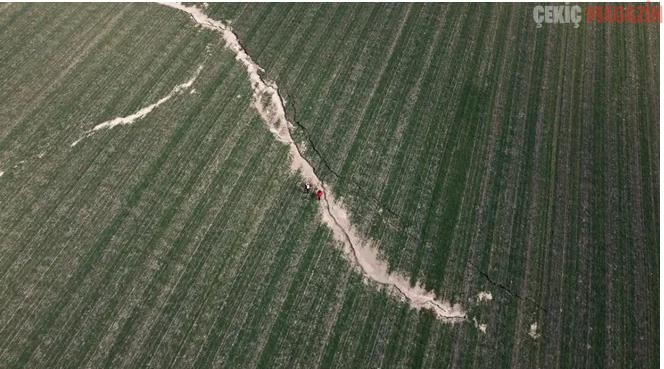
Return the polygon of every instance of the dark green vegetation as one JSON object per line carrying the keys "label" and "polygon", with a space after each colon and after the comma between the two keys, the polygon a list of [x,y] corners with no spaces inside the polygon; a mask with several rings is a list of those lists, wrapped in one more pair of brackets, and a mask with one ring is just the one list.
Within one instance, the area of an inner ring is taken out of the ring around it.
{"label": "dark green vegetation", "polygon": [[[323,176],[349,204],[356,224],[379,242],[390,265],[449,298],[466,297],[480,290],[492,290],[497,301],[480,315],[489,322],[488,334],[474,343],[492,360],[466,363],[471,367],[655,367],[658,348],[658,172],[659,70],[657,26],[550,26],[536,30],[530,5],[457,5],[343,6],[216,6],[210,13],[231,21],[248,51],[289,96],[289,113],[310,133],[297,132],[301,140],[311,139],[309,155]],[[535,342],[525,333],[532,322],[538,322],[541,338]],[[474,352],[463,342],[464,358]]]}
{"label": "dark green vegetation", "polygon": [[[441,296],[462,302],[473,318],[489,325],[485,335],[471,325],[442,325],[428,311],[417,312],[359,280],[318,220],[316,205],[297,191],[298,177],[288,174],[286,147],[275,142],[251,106],[248,79],[216,34],[197,29],[186,15],[154,5],[4,5],[0,5],[0,171],[0,324],[0,368],[132,367],[517,368],[649,368],[658,365],[659,211],[658,207],[659,35],[657,26],[549,26],[536,30],[530,5],[213,5],[209,13],[232,24],[248,52],[278,84],[287,102],[288,114],[303,126],[293,132],[306,146],[305,154],[351,209],[354,223],[377,242],[392,268],[423,282]],[[68,145],[93,125],[151,104],[186,80],[201,63],[205,66],[192,94],[178,95],[133,125],[100,132],[71,149]],[[492,291],[494,301],[480,306],[472,302],[479,291]],[[538,322],[539,339],[527,335],[532,322]]]}

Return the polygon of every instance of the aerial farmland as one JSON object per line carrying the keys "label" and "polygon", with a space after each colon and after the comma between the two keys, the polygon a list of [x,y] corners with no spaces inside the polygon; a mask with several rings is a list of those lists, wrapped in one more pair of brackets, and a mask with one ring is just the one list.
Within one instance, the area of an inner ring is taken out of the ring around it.
{"label": "aerial farmland", "polygon": [[660,23],[616,23],[605,18],[573,24],[537,16],[536,4],[300,4],[2,3],[0,13],[0,369],[29,368],[656,368],[659,364],[659,221]]}

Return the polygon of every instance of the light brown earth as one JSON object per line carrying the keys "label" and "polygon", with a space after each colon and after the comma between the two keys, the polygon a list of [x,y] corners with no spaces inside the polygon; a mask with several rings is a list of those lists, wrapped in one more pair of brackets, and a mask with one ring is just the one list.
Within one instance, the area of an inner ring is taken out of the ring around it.
{"label": "light brown earth", "polygon": [[290,134],[291,122],[286,118],[283,100],[275,83],[264,79],[261,75],[264,71],[244,50],[237,36],[228,25],[210,18],[200,9],[179,4],[166,3],[165,5],[185,12],[200,26],[220,33],[226,43],[227,48],[234,52],[236,58],[246,69],[253,91],[253,103],[260,116],[277,140],[289,146],[291,170],[299,172],[305,181],[312,183],[315,187],[324,189],[325,197],[319,206],[320,214],[324,223],[332,230],[336,240],[341,243],[348,260],[359,270],[366,279],[389,289],[392,293],[408,302],[410,306],[416,309],[424,308],[433,310],[439,319],[446,322],[461,322],[466,320],[466,312],[460,304],[453,304],[445,300],[437,299],[434,293],[426,290],[420,285],[411,286],[408,278],[402,275],[388,272],[388,265],[379,257],[377,249],[372,241],[362,236],[350,221],[350,217],[342,201],[336,198],[330,186],[321,181],[311,164],[304,158]]}
{"label": "light brown earth", "polygon": [[77,140],[71,143],[71,147],[75,146],[82,140],[93,135],[97,132],[104,129],[111,129],[117,126],[124,125],[130,125],[146,116],[156,108],[169,100],[173,97],[182,93],[191,87],[198,77],[204,66],[200,65],[190,79],[185,82],[174,87],[170,92],[170,93],[160,99],[156,102],[141,109],[134,113],[124,117],[119,117],[97,124],[91,129],[87,131]]}

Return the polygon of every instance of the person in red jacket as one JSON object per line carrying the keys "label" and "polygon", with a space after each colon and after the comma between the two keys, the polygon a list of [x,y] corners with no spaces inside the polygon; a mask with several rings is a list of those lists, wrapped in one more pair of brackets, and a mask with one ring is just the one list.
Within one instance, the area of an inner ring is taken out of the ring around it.
{"label": "person in red jacket", "polygon": [[316,191],[316,196],[317,200],[322,200],[324,195],[324,192],[320,189]]}

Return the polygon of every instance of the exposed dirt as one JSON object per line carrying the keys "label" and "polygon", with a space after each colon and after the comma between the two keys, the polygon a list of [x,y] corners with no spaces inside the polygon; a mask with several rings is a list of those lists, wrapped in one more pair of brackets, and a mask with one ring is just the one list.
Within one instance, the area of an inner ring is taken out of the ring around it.
{"label": "exposed dirt", "polygon": [[534,339],[536,339],[540,337],[540,334],[537,332],[538,328],[538,324],[539,323],[535,322],[530,325],[529,333],[528,334]]}
{"label": "exposed dirt", "polygon": [[200,26],[220,33],[224,39],[228,48],[234,52],[236,58],[246,69],[253,91],[253,103],[259,114],[276,139],[289,146],[291,170],[300,172],[303,178],[316,187],[324,189],[325,196],[319,208],[323,221],[333,232],[335,239],[341,243],[348,259],[368,280],[386,287],[393,293],[417,309],[425,308],[433,310],[439,319],[446,322],[461,322],[466,320],[466,314],[461,304],[452,304],[448,301],[437,299],[433,292],[429,292],[419,285],[411,286],[407,277],[394,273],[389,273],[387,264],[380,259],[372,241],[362,237],[351,223],[349,215],[341,200],[336,199],[331,189],[320,180],[311,164],[302,156],[290,133],[291,124],[286,118],[283,101],[274,82],[264,80],[261,75],[264,71],[245,51],[241,45],[238,38],[226,24],[210,18],[200,9],[179,4],[168,3],[162,4],[185,12]]}
{"label": "exposed dirt", "polygon": [[472,320],[474,326],[483,333],[487,333],[486,332],[488,325],[485,323],[479,323],[475,317],[474,316]]}
{"label": "exposed dirt", "polygon": [[71,147],[75,146],[82,140],[93,135],[95,133],[100,130],[107,129],[111,129],[119,125],[129,125],[144,117],[157,107],[173,97],[182,93],[191,87],[199,75],[203,67],[201,64],[191,78],[187,81],[174,87],[169,94],[165,96],[156,102],[143,108],[132,114],[124,117],[119,117],[100,123],[84,133],[82,137],[71,143]]}
{"label": "exposed dirt", "polygon": [[491,292],[485,291],[483,291],[478,293],[477,298],[478,302],[484,302],[484,301],[488,302],[492,301],[493,298]]}

